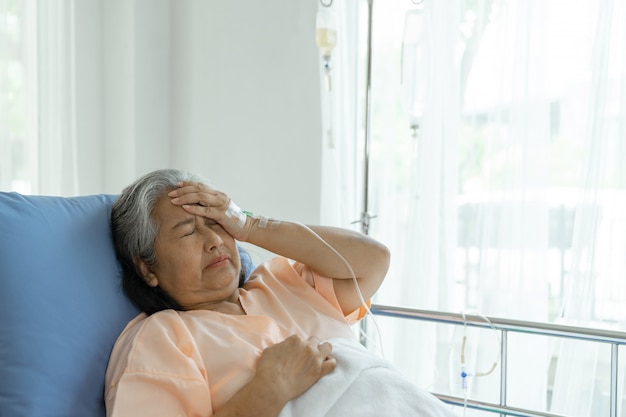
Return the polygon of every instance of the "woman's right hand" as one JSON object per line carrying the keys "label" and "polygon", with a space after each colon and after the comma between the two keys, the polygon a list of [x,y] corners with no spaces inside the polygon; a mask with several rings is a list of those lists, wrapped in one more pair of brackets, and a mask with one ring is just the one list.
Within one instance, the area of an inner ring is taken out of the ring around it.
{"label": "woman's right hand", "polygon": [[319,338],[311,337],[306,340],[297,335],[293,335],[281,342],[265,349],[262,354],[257,366],[256,376],[270,382],[270,386],[276,390],[275,394],[285,402],[302,394],[321,378],[334,370],[336,365],[336,360],[331,356],[332,346],[329,342],[320,343]]}
{"label": "woman's right hand", "polygon": [[331,356],[332,346],[329,342],[320,343],[319,338],[313,337],[306,340],[294,334],[281,342],[267,348],[263,351],[257,365],[256,373],[253,379],[240,390],[215,413],[212,417],[229,417],[234,416],[257,417],[277,417],[288,401],[302,394],[321,378],[334,370],[336,365],[336,360]]}

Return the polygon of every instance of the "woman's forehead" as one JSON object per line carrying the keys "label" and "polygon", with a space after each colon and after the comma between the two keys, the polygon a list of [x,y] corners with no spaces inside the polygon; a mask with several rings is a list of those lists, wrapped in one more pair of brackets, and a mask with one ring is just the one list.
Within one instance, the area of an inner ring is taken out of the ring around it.
{"label": "woman's forehead", "polygon": [[185,224],[195,222],[195,216],[187,212],[180,206],[172,204],[170,199],[167,195],[163,195],[156,203],[153,212],[153,216],[156,223],[162,228],[169,230],[174,230]]}

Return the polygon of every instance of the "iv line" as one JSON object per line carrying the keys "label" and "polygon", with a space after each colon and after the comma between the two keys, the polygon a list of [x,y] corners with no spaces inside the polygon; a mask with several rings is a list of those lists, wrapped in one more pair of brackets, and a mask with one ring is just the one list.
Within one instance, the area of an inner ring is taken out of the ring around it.
{"label": "iv line", "polygon": [[[381,356],[384,357],[383,347],[382,346],[380,330],[372,312],[361,291],[355,274],[349,262],[333,247],[314,231],[306,225],[299,223],[306,229],[324,245],[339,258],[341,262],[345,265],[348,270],[354,284],[355,289],[362,307],[365,309],[366,313],[362,320],[364,320],[368,315],[374,324],[378,338],[378,343],[377,343]],[[365,338],[369,338],[368,334],[363,333],[362,329],[359,327],[360,332]]]}
{"label": "iv line", "polygon": [[461,380],[461,387],[464,392],[464,416],[467,408],[468,393],[467,378],[471,376],[478,377],[486,376],[492,373],[496,368],[500,359],[500,350],[501,342],[499,334],[496,328],[486,316],[476,313],[480,317],[485,321],[494,332],[498,343],[497,355],[491,367],[487,371],[470,373],[465,370],[465,350],[467,339],[467,321],[465,312],[462,312],[463,322],[463,335],[460,354],[461,374],[460,372]]}

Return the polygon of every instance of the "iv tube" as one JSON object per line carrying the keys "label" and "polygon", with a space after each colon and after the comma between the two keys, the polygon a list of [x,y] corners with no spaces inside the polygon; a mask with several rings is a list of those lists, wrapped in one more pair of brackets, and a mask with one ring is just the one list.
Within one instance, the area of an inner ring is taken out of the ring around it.
{"label": "iv tube", "polygon": [[428,43],[428,33],[427,29],[428,19],[427,11],[420,9],[409,10],[405,15],[404,30],[403,36],[401,61],[401,81],[403,85],[407,115],[409,116],[409,124],[415,137],[420,121],[423,115],[424,107],[425,82],[427,71],[427,63],[426,58]]}
{"label": "iv tube", "polygon": [[316,24],[316,42],[324,61],[324,68],[326,76],[326,82],[327,90],[331,91],[330,76],[330,61],[332,52],[337,42],[337,33],[334,18],[331,12],[326,8],[318,10]]}

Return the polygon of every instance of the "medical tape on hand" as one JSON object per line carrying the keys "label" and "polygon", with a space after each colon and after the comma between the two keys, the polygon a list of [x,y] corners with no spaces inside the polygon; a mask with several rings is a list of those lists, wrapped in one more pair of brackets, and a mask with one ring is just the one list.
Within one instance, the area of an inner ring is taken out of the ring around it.
{"label": "medical tape on hand", "polygon": [[260,216],[259,219],[258,227],[261,228],[267,228],[269,224],[269,229],[272,230],[276,229],[279,225],[280,221],[268,218],[264,216]]}
{"label": "medical tape on hand", "polygon": [[225,213],[227,217],[237,220],[237,225],[241,228],[245,227],[246,220],[246,216],[242,210],[231,200],[227,209]]}
{"label": "medical tape on hand", "polygon": [[261,216],[260,215],[258,226],[260,228],[266,228],[268,223],[269,223],[269,219],[267,217]]}
{"label": "medical tape on hand", "polygon": [[264,216],[255,216],[252,212],[246,211],[244,209],[243,213],[248,216],[259,220],[257,224],[257,227],[262,228],[267,228],[269,224],[270,231],[271,230],[273,230],[277,228],[281,222],[277,220],[271,219]]}

